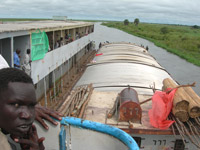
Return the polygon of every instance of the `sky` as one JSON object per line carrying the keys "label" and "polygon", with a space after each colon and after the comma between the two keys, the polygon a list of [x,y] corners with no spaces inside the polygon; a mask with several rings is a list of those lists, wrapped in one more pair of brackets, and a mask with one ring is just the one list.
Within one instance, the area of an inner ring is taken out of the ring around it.
{"label": "sky", "polygon": [[200,0],[33,0],[0,0],[0,18],[52,18],[52,16],[66,16],[70,19],[95,20],[104,20],[123,21],[127,19],[131,22],[133,22],[135,18],[139,18],[140,22],[157,23],[171,24],[192,25],[200,25],[200,10],[199,8],[200,4]]}

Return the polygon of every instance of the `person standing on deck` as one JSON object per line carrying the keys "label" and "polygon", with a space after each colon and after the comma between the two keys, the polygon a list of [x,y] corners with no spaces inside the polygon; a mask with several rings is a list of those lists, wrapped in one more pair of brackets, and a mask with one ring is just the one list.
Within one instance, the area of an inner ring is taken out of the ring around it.
{"label": "person standing on deck", "polygon": [[148,47],[147,45],[146,48],[147,52],[149,48]]}
{"label": "person standing on deck", "polygon": [[15,53],[14,51],[14,68],[20,69],[21,65],[20,67],[20,56],[19,55],[21,51],[18,49],[17,49]]}
{"label": "person standing on deck", "polygon": [[31,64],[30,55],[30,49],[27,49],[27,53],[25,54],[22,70],[23,68],[23,72],[24,70],[30,77],[31,73],[31,69],[30,62]]}

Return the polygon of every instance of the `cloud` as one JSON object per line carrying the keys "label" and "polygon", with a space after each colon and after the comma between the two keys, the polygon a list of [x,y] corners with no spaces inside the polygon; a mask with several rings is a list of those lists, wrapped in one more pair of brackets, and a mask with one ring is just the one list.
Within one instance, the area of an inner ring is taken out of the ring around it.
{"label": "cloud", "polygon": [[74,0],[37,0],[33,1],[23,0],[0,0],[0,17],[16,17],[25,18],[29,17],[34,18],[50,18],[55,15],[66,16],[72,19],[102,19],[109,20],[107,19],[123,21],[125,19],[135,20],[135,18],[139,18],[142,22],[163,23],[193,24],[197,24],[200,25],[200,21],[199,17],[200,11],[198,7],[200,4],[200,0],[158,0],[110,0]]}

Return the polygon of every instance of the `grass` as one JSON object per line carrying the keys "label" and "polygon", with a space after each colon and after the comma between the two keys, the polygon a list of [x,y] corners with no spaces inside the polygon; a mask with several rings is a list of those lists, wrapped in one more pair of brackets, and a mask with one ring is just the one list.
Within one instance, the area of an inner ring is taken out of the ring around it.
{"label": "grass", "polygon": [[165,49],[170,52],[175,54],[191,63],[196,64],[194,65],[200,66],[200,28],[192,26],[173,25],[157,24],[141,23],[137,26],[131,23],[128,24],[130,25],[124,25],[123,22],[106,22],[108,23],[103,23],[103,25],[110,27],[116,28],[124,31],[128,33],[148,40],[151,41],[156,45]]}

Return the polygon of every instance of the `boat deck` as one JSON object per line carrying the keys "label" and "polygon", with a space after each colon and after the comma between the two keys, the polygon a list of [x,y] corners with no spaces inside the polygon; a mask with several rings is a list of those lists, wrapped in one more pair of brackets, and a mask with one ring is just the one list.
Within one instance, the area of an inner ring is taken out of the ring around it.
{"label": "boat deck", "polygon": [[[151,109],[151,101],[145,103],[141,105],[142,111],[142,116],[141,123],[123,122],[119,122],[117,113],[111,118],[107,118],[107,115],[110,110],[113,106],[116,98],[118,94],[118,92],[109,91],[109,92],[94,90],[92,94],[84,115],[84,119],[103,123],[117,127],[127,131],[128,130],[133,133],[145,133],[143,132],[150,134],[161,134],[163,133],[168,134],[172,134],[172,133],[171,129],[161,131],[156,128],[152,127],[149,122],[149,118],[148,113],[149,109]],[[140,102],[141,102],[151,97],[151,95],[138,95]]]}

